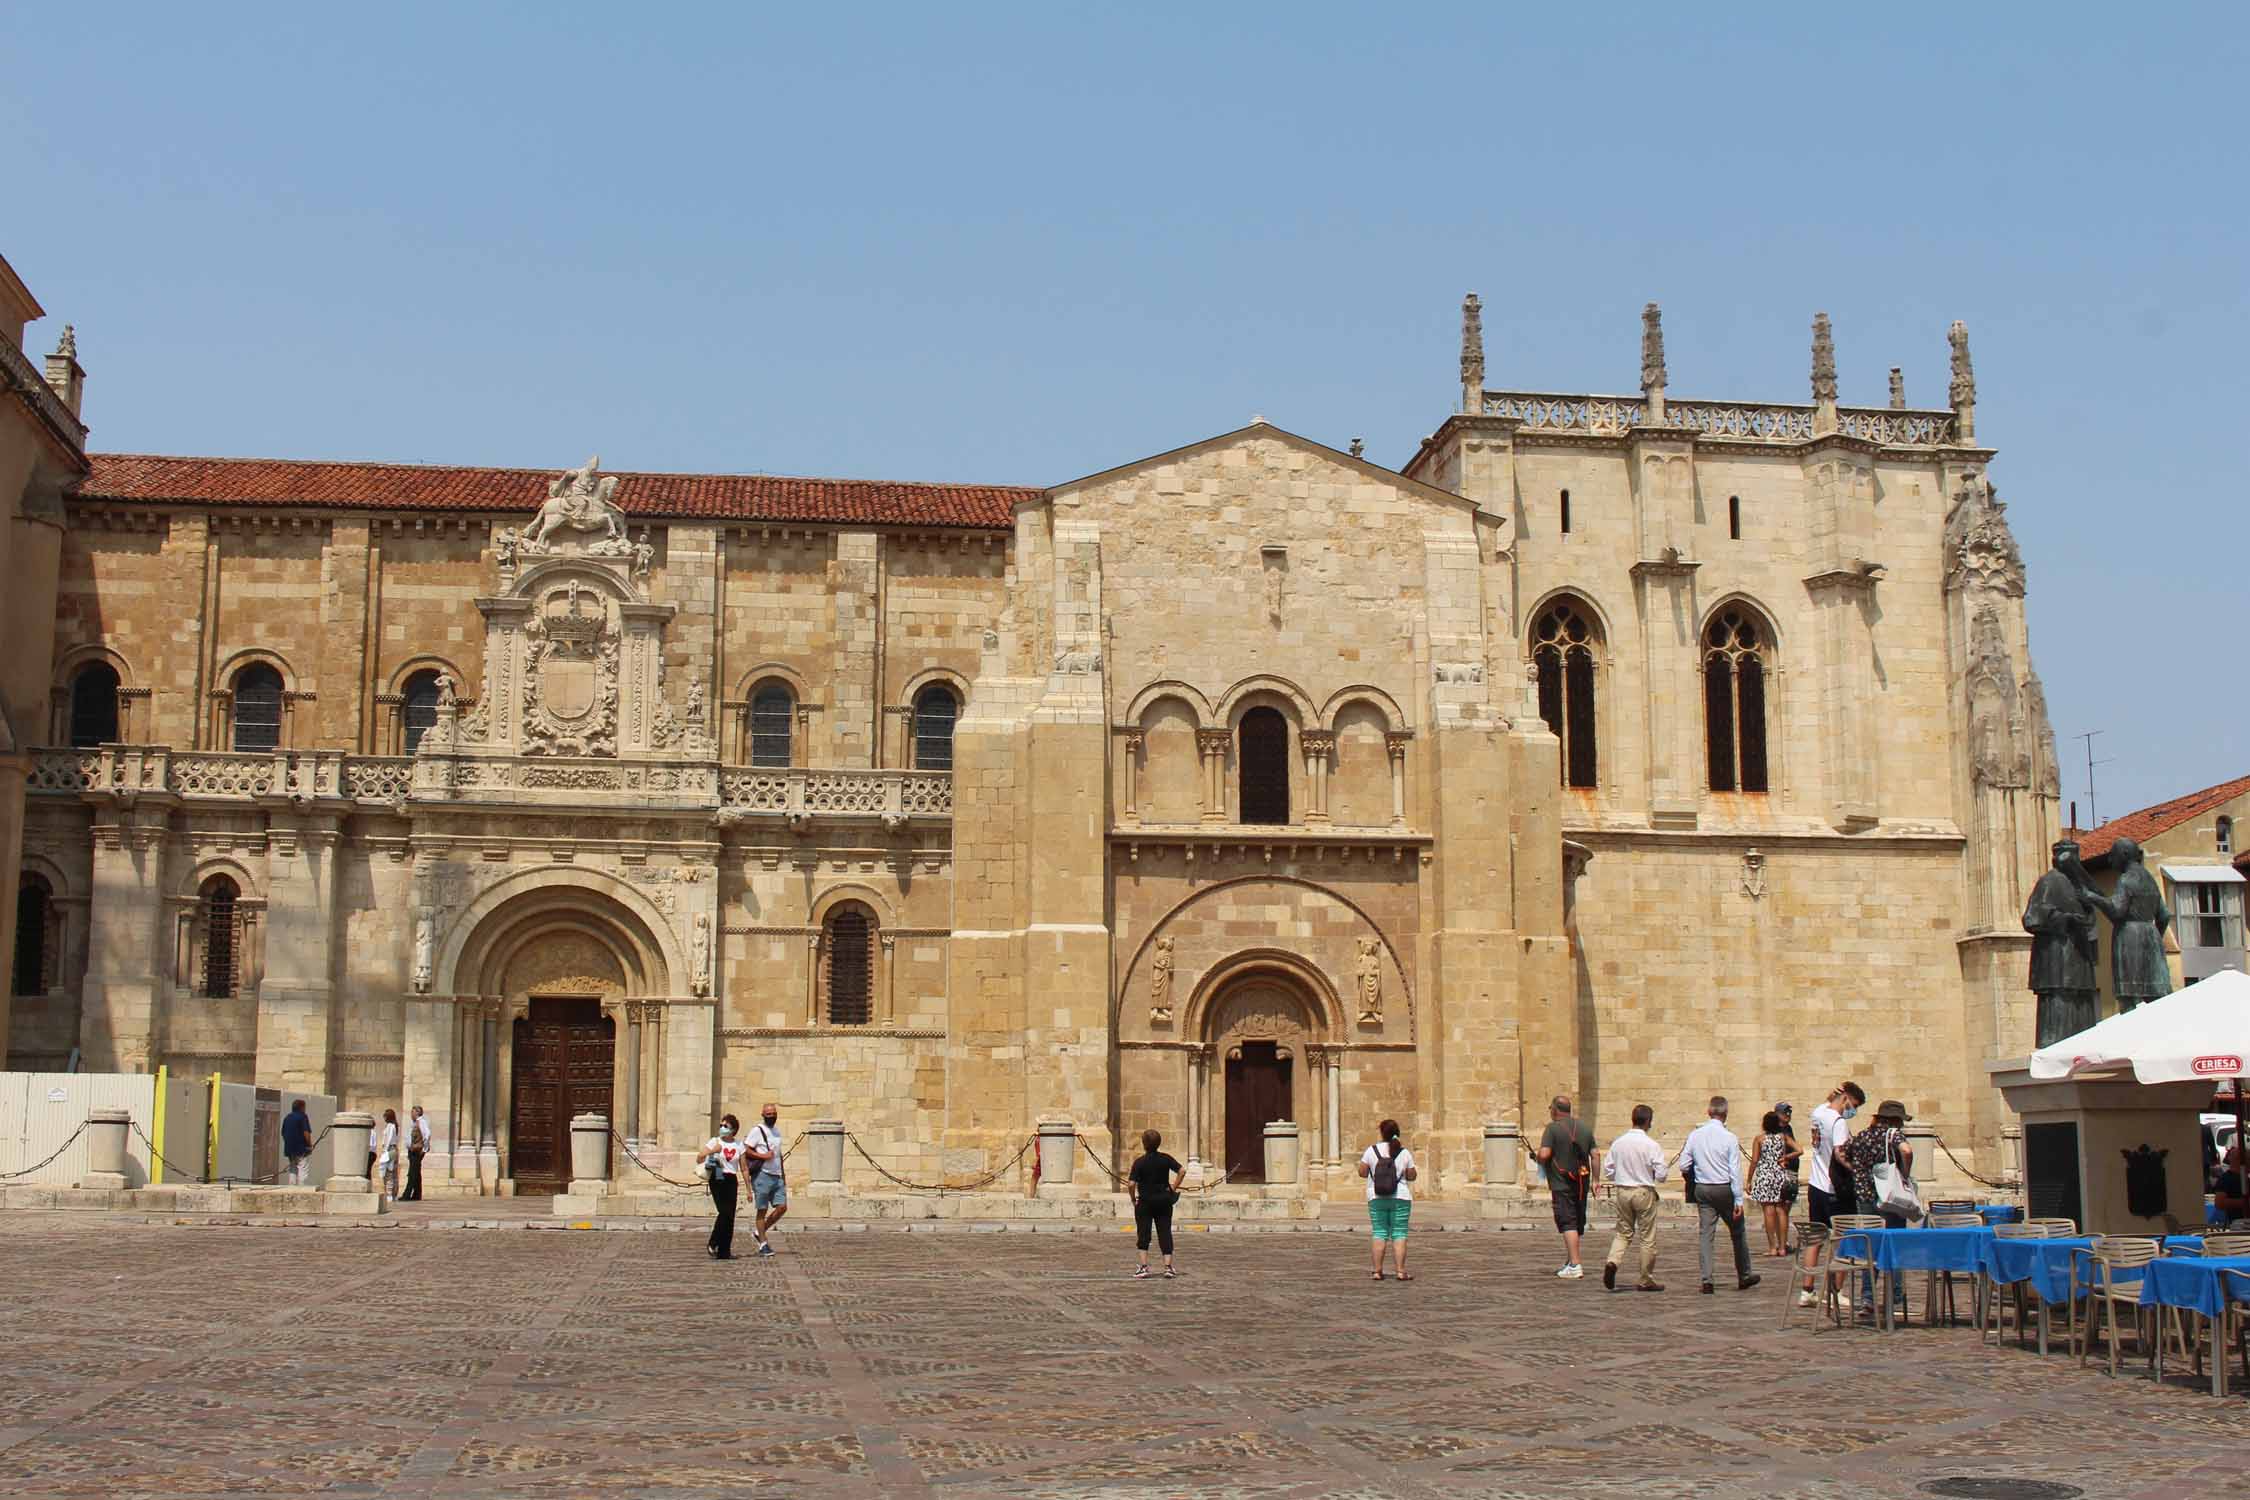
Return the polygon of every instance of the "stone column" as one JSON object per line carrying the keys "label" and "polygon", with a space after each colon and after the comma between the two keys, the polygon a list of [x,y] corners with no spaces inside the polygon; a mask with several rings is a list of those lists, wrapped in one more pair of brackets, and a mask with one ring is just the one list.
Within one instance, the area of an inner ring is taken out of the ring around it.
{"label": "stone column", "polygon": [[191,975],[176,974],[168,936],[160,919],[167,807],[145,794],[132,805],[97,807],[94,823],[88,960],[82,991],[80,1046],[89,1072],[148,1072],[159,1020],[159,999],[170,987],[160,975],[191,984]]}
{"label": "stone column", "polygon": [[1199,1173],[1202,1156],[1200,1101],[1202,1062],[1200,1050],[1192,1050],[1184,1054],[1186,1085],[1183,1127],[1185,1134],[1186,1160],[1192,1176]]}
{"label": "stone column", "polygon": [[1208,822],[1227,822],[1227,801],[1225,791],[1225,758],[1231,743],[1231,732],[1223,728],[1198,728],[1197,741],[1203,772],[1203,789],[1202,820]]}
{"label": "stone column", "polygon": [[815,1120],[808,1123],[806,1151],[809,1161],[809,1183],[841,1186],[843,1180],[845,1141],[845,1124],[839,1120]]}
{"label": "stone column", "polygon": [[366,1162],[374,1120],[373,1114],[363,1111],[338,1111],[331,1124],[330,1133],[335,1171],[324,1187],[326,1192],[361,1194],[369,1192],[370,1186],[366,1171]]}
{"label": "stone column", "polygon": [[121,1190],[128,1186],[128,1165],[127,1142],[129,1110],[101,1107],[88,1112],[88,1172],[75,1183],[78,1188]]}
{"label": "stone column", "polygon": [[1392,826],[1402,828],[1406,825],[1406,757],[1408,744],[1412,737],[1411,732],[1390,731],[1385,734],[1386,751],[1388,759],[1392,800]]}
{"label": "stone column", "polygon": [[641,1085],[642,1103],[639,1145],[644,1148],[660,1146],[665,1140],[682,1139],[667,1132],[662,1112],[665,1023],[666,1008],[660,1004],[648,1003],[642,1006],[641,1039]]}
{"label": "stone column", "polygon": [[481,1070],[478,1142],[478,1175],[481,1182],[491,1184],[495,1193],[502,1174],[499,1135],[500,1058],[499,1051],[500,1002],[496,997],[485,997],[480,1001],[479,1016],[481,1031],[480,1058]]}
{"label": "stone column", "polygon": [[623,1133],[628,1145],[638,1147],[640,1143],[641,1115],[640,1109],[644,1005],[629,1004],[624,1007],[627,1033],[625,1129]]}
{"label": "stone column", "polygon": [[1329,761],[1335,745],[1335,733],[1328,730],[1305,730],[1300,733],[1300,745],[1304,755],[1307,781],[1308,808],[1306,822],[1326,823],[1330,820],[1328,801],[1328,775]]}
{"label": "stone column", "polygon": [[339,831],[337,819],[327,815],[303,816],[276,811],[268,813],[267,931],[257,983],[256,1076],[260,1082],[289,1091],[327,1091],[334,997],[333,960],[333,911]]}
{"label": "stone column", "polygon": [[1328,1107],[1327,1114],[1327,1155],[1331,1164],[1342,1165],[1343,1159],[1341,1108],[1341,1078],[1344,1055],[1341,1050],[1331,1050],[1328,1055],[1329,1061],[1327,1084]]}
{"label": "stone column", "polygon": [[1123,752],[1125,763],[1123,780],[1125,821],[1139,822],[1139,809],[1142,793],[1142,756],[1145,737],[1144,732],[1133,728],[1123,735]]}

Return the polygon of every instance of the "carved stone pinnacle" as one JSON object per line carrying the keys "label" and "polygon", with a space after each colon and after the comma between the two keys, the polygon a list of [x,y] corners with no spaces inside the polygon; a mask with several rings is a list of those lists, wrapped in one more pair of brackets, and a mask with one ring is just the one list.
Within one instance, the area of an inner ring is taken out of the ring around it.
{"label": "carved stone pinnacle", "polygon": [[1660,307],[1655,301],[1645,303],[1643,315],[1641,387],[1644,393],[1667,385],[1667,377]]}
{"label": "carved stone pinnacle", "polygon": [[1835,353],[1829,316],[1824,312],[1818,312],[1814,318],[1812,328],[1812,393],[1815,401],[1833,403],[1837,398],[1837,382]]}

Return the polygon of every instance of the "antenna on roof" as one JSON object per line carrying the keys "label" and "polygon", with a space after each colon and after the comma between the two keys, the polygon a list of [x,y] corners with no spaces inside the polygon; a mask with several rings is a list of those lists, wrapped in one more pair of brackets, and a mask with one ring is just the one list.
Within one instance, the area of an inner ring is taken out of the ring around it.
{"label": "antenna on roof", "polygon": [[2099,730],[2085,732],[2077,736],[2086,744],[2089,802],[2089,828],[2101,827],[2098,811],[2098,799],[2095,788],[2094,768],[2099,764],[2111,763],[2113,758],[2103,758],[2097,761],[2093,755],[2092,739],[2104,732]]}

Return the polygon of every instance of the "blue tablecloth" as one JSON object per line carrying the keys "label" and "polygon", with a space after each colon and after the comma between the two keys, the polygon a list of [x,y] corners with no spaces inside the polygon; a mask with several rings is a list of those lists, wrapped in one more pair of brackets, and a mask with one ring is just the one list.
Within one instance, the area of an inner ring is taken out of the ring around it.
{"label": "blue tablecloth", "polygon": [[[2250,1298],[2250,1256],[2229,1256],[2217,1257],[2182,1256],[2166,1258],[2151,1264],[2142,1280],[2140,1300],[2143,1305],[2188,1308],[2207,1317],[2216,1317],[2229,1296],[2239,1302]],[[2221,1274],[2229,1270],[2242,1274],[2230,1278]]]}
{"label": "blue tablecloth", "polygon": [[1858,1255],[1869,1252],[1878,1269],[1890,1275],[1910,1271],[1949,1271],[1974,1274],[1983,1270],[1985,1245],[1995,1238],[1991,1228],[1910,1228],[1840,1231],[1836,1239],[1836,1255]]}
{"label": "blue tablecloth", "polygon": [[[2001,1238],[1996,1235],[1985,1241],[1983,1271],[1991,1280],[2004,1284],[2028,1282],[2042,1301],[2057,1304],[2069,1301],[2072,1256],[2079,1256],[2079,1284],[2084,1285],[2090,1276],[2092,1238],[2028,1239]],[[2201,1249],[2200,1236],[2171,1236],[2162,1241],[2167,1249]],[[2121,1282],[2139,1279],[2138,1268],[2127,1268],[2114,1278]]]}
{"label": "blue tablecloth", "polygon": [[2023,1211],[2020,1206],[2009,1204],[1986,1204],[1978,1206],[1976,1210],[1988,1225],[2019,1222],[2023,1217]]}

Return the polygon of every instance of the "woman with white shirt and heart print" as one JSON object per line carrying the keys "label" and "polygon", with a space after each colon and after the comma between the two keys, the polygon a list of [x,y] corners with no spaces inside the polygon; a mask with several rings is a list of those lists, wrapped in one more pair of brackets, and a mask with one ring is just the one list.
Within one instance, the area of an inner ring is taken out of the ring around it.
{"label": "woman with white shirt and heart print", "polygon": [[721,1116],[717,1134],[697,1154],[698,1165],[706,1174],[717,1214],[706,1252],[714,1259],[732,1259],[731,1244],[740,1184],[748,1164],[746,1144],[742,1141],[739,1122],[733,1114]]}

